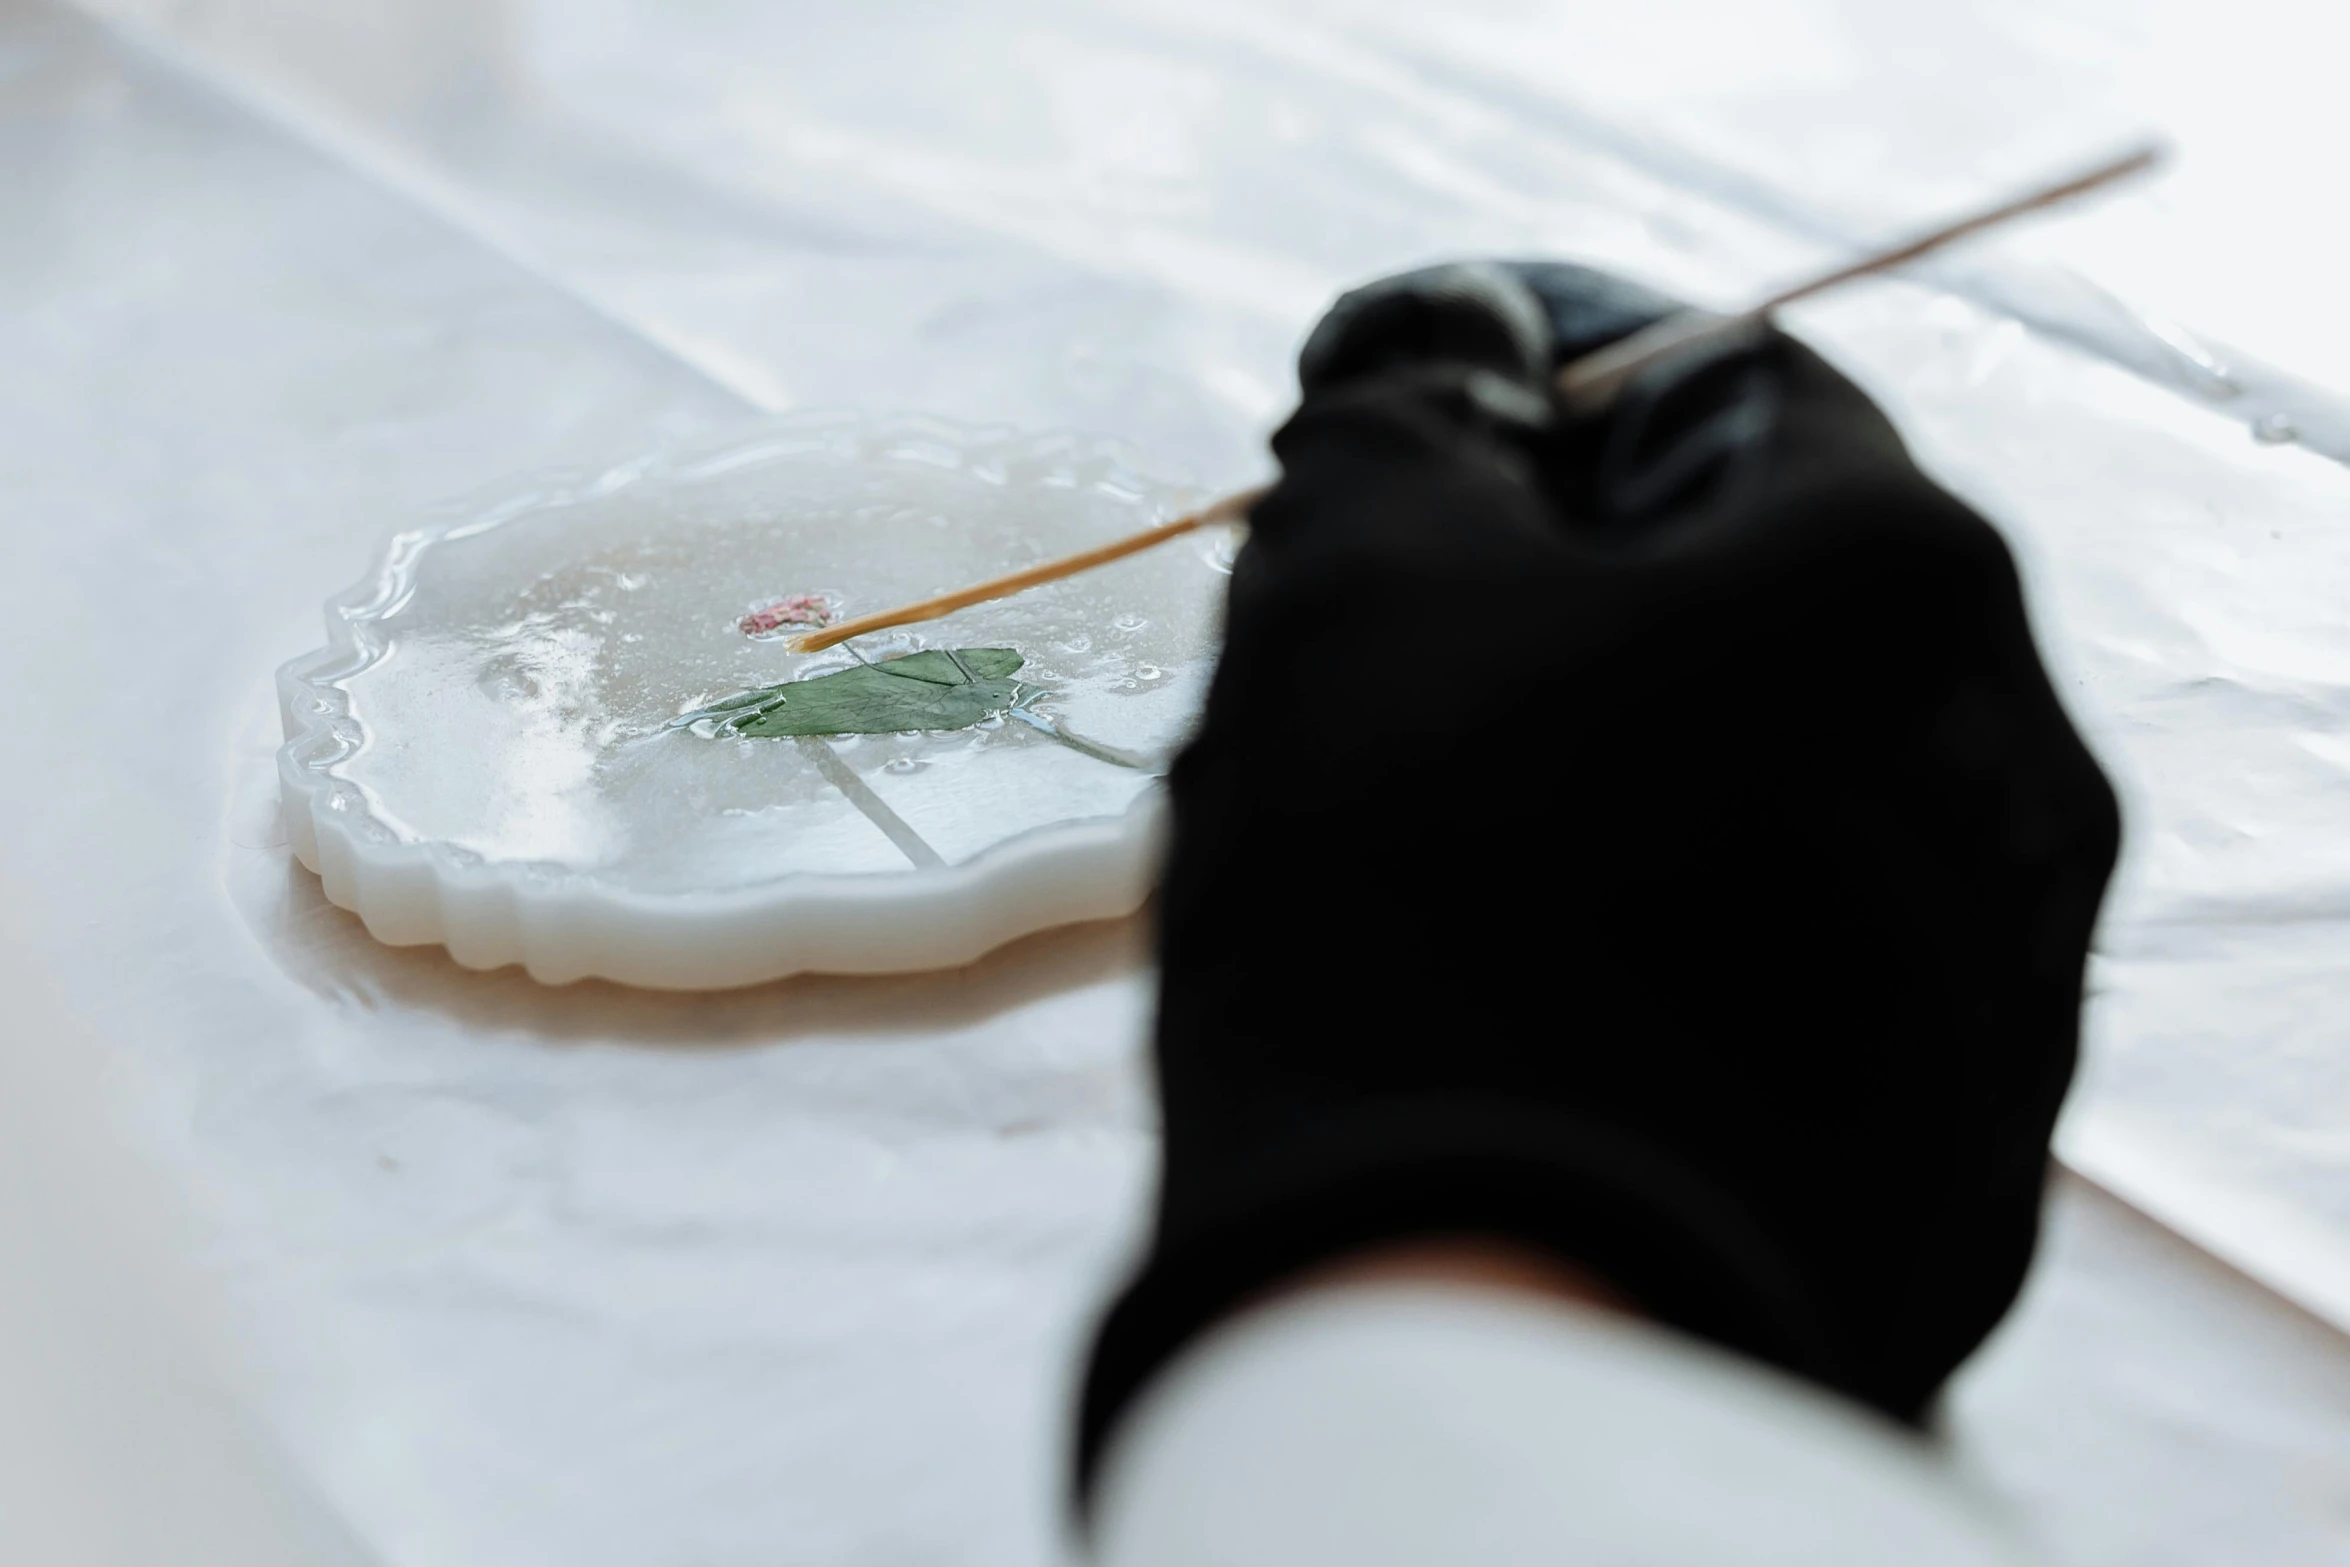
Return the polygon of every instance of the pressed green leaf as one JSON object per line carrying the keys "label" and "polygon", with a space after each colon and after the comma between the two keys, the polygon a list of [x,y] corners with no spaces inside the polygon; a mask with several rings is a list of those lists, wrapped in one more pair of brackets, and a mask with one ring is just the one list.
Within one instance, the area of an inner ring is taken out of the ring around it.
{"label": "pressed green leaf", "polygon": [[1006,647],[919,652],[802,681],[789,682],[741,694],[672,721],[672,728],[714,718],[724,732],[753,737],[885,733],[966,728],[1010,710],[1036,692],[1010,677],[1023,665],[1023,656]]}
{"label": "pressed green leaf", "polygon": [[930,650],[888,659],[883,662],[801,684],[820,684],[823,680],[852,677],[869,671],[918,680],[941,686],[961,685],[974,676],[982,681],[1006,677],[1017,671],[1025,662],[1022,656],[1010,648],[968,648],[951,651]]}

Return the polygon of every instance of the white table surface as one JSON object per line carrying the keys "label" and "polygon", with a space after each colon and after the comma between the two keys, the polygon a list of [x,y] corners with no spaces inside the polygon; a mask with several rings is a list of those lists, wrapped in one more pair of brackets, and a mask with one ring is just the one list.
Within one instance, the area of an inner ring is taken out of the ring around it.
{"label": "white table surface", "polygon": [[2090,1068],[2064,1132],[2067,1159],[2135,1208],[2068,1176],[2031,1295],[1953,1398],[1953,1446],[2071,1563],[2350,1562],[2350,1343],[2350,1202],[2337,933],[2350,902],[2350,836],[2333,830],[2350,761],[2350,471],[2307,449],[2254,444],[2243,406],[2126,370],[2135,338],[2108,322],[2061,345],[1984,307],[2070,263],[2263,366],[2249,393],[2322,419],[2350,364],[2331,284],[2346,247],[2302,201],[2334,103],[2308,88],[2321,11],[1991,4],[1898,26],[1865,5],[1430,8],[1057,3],[799,8],[375,0],[333,10],[251,0],[114,0],[107,24],[43,0],[0,0],[0,492],[17,569],[0,576],[1,712],[22,762],[0,773],[0,894],[116,1062],[121,1113],[198,1205],[201,1251],[247,1352],[258,1410],[360,1538],[391,1564],[1050,1561],[1058,1424],[1074,1335],[1132,1233],[1152,1154],[1138,1043],[1148,987],[1132,922],[1034,938],[965,971],[900,982],[818,980],[699,1000],[533,984],[375,945],[289,861],[272,816],[270,669],[315,641],[316,606],[422,507],[523,469],[604,463],[766,407],[841,402],[1108,431],[1214,482],[1258,474],[1297,336],[1345,281],[1442,254],[1574,253],[1723,301],[1819,260],[1832,236],[1897,228],[2151,121],[2183,145],[2178,184],[2048,228],[1929,289],[1889,283],[1805,313],[1798,326],[1886,397],[1927,462],[2011,530],[2081,717],[2130,790],[2130,859],[2101,943]]}

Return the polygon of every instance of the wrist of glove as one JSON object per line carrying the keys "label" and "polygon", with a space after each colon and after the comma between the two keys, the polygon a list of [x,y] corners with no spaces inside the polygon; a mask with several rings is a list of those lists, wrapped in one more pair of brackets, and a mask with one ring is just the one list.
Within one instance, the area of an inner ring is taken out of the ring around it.
{"label": "wrist of glove", "polygon": [[1152,1247],[1098,1332],[1080,1415],[1080,1490],[1122,1408],[1203,1326],[1304,1268],[1363,1247],[1432,1234],[1486,1234],[1551,1252],[1605,1277],[1648,1314],[1912,1419],[2012,1301],[2034,1242],[2049,1133],[2073,1066],[2084,952],[2119,833],[2112,795],[2047,685],[2008,551],[1991,527],[1920,474],[1869,400],[1807,350],[1774,332],[1649,373],[1603,419],[1568,421],[1547,394],[1550,369],[1655,317],[1668,303],[1577,268],[1475,266],[1398,279],[1342,300],[1301,356],[1302,407],[1274,439],[1283,479],[1257,510],[1231,582],[1226,647],[1199,732],[1172,772],[1173,842],[1159,906],[1161,989],[1155,1043],[1166,1151]]}

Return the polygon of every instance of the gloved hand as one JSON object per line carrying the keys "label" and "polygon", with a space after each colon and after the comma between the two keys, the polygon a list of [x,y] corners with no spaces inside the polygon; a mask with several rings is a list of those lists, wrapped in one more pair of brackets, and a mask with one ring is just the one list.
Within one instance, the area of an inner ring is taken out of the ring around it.
{"label": "gloved hand", "polygon": [[1283,478],[1257,511],[1230,581],[1227,643],[1198,734],[1172,770],[1173,842],[1158,910],[1161,983],[1155,1042],[1166,1155],[1150,1251],[1098,1330],[1079,1419],[1080,1493],[1121,1410],[1192,1334],[1300,1270],[1376,1245],[1433,1236],[1498,1237],[1597,1273],[1649,1315],[1913,1419],[2012,1302],[2035,1242],[2051,1126],[2074,1067],[2084,956],[2119,835],[2115,799],[2048,685],[1999,534],[1917,470],[1879,410],[1813,353],[1775,331],[1648,373],[1604,417],[1566,419],[1547,390],[1550,369],[1666,311],[1671,303],[1576,267],[1479,265],[1410,275],[1341,300],[1301,355],[1302,407],[1273,440]]}

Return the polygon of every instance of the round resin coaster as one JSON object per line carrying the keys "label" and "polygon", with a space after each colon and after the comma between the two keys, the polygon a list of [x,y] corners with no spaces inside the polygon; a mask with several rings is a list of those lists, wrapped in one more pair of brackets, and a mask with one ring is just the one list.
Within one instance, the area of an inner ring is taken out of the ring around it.
{"label": "round resin coaster", "polygon": [[547,983],[596,976],[655,988],[723,988],[805,971],[885,973],[963,963],[1025,932],[1133,910],[1151,886],[1162,773],[1204,697],[1231,540],[1221,529],[929,624],[802,656],[787,649],[790,634],[1102,543],[1179,513],[1199,495],[1139,470],[1121,447],[1073,436],[1024,436],[919,418],[787,417],[720,445],[638,461],[591,480],[537,485],[392,541],[375,573],[327,606],[329,646],[282,669],[281,795],[296,854],[382,941],[441,944],[470,968],[518,963]]}

